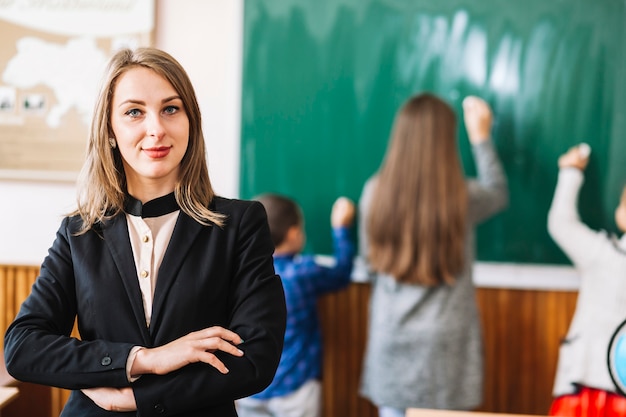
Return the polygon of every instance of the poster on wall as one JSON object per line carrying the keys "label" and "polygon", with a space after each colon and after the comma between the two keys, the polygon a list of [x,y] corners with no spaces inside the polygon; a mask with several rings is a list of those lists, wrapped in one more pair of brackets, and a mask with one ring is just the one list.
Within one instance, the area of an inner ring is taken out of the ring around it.
{"label": "poster on wall", "polygon": [[0,131],[0,179],[12,179],[74,181],[83,163],[90,120],[99,82],[108,59],[120,47],[149,46],[152,42],[155,17],[154,0],[0,0]]}

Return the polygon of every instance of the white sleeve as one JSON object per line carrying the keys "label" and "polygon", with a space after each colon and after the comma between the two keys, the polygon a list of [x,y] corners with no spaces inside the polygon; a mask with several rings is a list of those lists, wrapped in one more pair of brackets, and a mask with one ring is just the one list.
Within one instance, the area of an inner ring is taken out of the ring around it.
{"label": "white sleeve", "polygon": [[570,259],[575,264],[582,264],[595,257],[595,249],[600,247],[593,242],[600,238],[600,233],[591,229],[581,221],[577,207],[579,192],[584,180],[583,172],[576,168],[564,168],[559,171],[557,183],[551,206],[548,213],[548,231],[551,237]]}

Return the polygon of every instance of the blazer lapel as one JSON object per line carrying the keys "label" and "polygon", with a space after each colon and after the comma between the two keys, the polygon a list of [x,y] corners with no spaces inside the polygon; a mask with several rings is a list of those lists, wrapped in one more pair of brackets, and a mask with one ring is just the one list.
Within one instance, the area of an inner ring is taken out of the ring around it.
{"label": "blazer lapel", "polygon": [[146,345],[150,345],[150,339],[146,324],[146,321],[143,306],[143,301],[136,271],[126,218],[124,214],[121,214],[108,221],[103,229],[104,240],[107,244],[111,252],[123,284],[128,294],[135,318],[140,329],[142,329],[142,337]]}
{"label": "blazer lapel", "polygon": [[158,277],[154,294],[151,324],[158,323],[163,312],[163,303],[165,302],[166,296],[172,284],[175,280],[179,269],[199,232],[205,227],[181,211],[167,249],[158,272]]}

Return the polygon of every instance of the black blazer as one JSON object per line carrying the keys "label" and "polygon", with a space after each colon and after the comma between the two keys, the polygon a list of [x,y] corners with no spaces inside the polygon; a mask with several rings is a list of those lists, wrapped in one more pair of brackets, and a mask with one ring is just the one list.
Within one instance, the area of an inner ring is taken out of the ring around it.
{"label": "black blazer", "polygon": [[[32,290],[5,336],[5,357],[9,373],[18,380],[74,390],[61,416],[103,416],[124,415],[151,416],[236,416],[233,400],[261,391],[271,382],[281,356],[286,318],[285,300],[280,278],[275,274],[272,257],[273,249],[265,212],[260,202],[214,198],[211,209],[227,216],[224,228],[201,225],[181,211],[160,268],[154,296],[151,324],[147,328],[125,215],[121,214],[83,235],[75,235],[81,221],[76,217],[64,219]],[[230,371],[225,376],[207,364],[193,364],[164,376],[145,374],[132,384],[128,382],[125,368],[128,355],[133,346],[157,347],[194,331],[215,325],[231,329],[242,337],[244,357],[238,358],[222,352],[216,353]],[[115,413],[102,410],[78,390],[89,387],[122,387],[131,385],[139,408],[136,413]],[[69,337],[76,318],[81,340]]]}

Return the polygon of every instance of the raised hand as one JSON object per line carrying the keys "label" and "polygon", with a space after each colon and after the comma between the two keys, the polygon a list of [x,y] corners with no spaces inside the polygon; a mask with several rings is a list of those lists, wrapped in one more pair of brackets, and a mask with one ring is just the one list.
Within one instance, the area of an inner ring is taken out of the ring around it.
{"label": "raised hand", "polygon": [[493,118],[492,111],[489,105],[481,98],[474,96],[468,96],[463,101],[463,107],[465,124],[469,139],[472,144],[479,144],[489,139],[491,135],[492,122]]}
{"label": "raised hand", "polygon": [[584,171],[589,161],[589,154],[590,150],[589,146],[585,144],[580,144],[582,145],[575,146],[571,148],[565,153],[559,157],[558,164],[559,168],[573,167]]}
{"label": "raised hand", "polygon": [[331,225],[334,227],[348,227],[352,225],[354,221],[355,213],[355,206],[353,202],[346,197],[339,197],[334,203],[332,208],[331,217]]}

